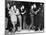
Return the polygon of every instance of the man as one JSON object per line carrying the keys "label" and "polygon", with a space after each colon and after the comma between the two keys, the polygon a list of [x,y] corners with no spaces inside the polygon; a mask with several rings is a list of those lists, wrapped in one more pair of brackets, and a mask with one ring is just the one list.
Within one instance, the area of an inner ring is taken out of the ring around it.
{"label": "man", "polygon": [[25,28],[25,18],[26,18],[24,14],[26,13],[26,10],[24,10],[24,5],[22,5],[21,9],[20,7],[22,16],[22,23],[23,21],[22,26],[24,30]]}
{"label": "man", "polygon": [[8,3],[7,2],[6,13],[6,18],[8,18],[8,22],[6,30],[9,30],[11,33],[11,28],[13,28],[10,18],[9,13],[10,8],[10,4]]}
{"label": "man", "polygon": [[36,6],[34,3],[31,7],[30,12],[31,21],[29,29],[32,28],[32,27],[34,23],[34,13],[33,9],[37,7]]}
{"label": "man", "polygon": [[[38,23],[38,20],[37,19],[39,19],[39,18],[37,18],[38,15],[37,14],[41,9],[40,7],[38,10],[34,11],[34,9],[36,9],[36,4],[34,4],[31,6],[31,10],[30,11],[31,13],[30,13],[32,15],[31,17],[33,17],[31,19],[32,20],[32,24],[30,25],[31,28],[33,26],[35,28],[36,27],[36,29],[39,29],[37,28],[38,24],[37,24]],[[35,22],[33,23],[33,22]],[[33,26],[34,25],[34,26]]]}

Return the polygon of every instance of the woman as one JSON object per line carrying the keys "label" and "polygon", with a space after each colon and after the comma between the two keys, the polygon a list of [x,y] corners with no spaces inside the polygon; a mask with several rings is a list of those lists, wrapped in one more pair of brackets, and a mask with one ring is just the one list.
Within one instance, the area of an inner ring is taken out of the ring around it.
{"label": "woman", "polygon": [[[20,19],[18,20],[17,20],[17,24],[15,26],[17,30],[17,27],[19,31],[20,30],[22,29],[22,19],[18,8],[16,8],[15,4],[14,6],[14,10],[17,17],[17,19]],[[19,26],[21,27],[18,27]]]}
{"label": "woman", "polygon": [[11,16],[11,21],[13,25],[13,31],[15,31],[15,24],[17,24],[17,19],[14,9],[13,11],[13,6],[12,6],[10,11],[9,12],[10,18]]}

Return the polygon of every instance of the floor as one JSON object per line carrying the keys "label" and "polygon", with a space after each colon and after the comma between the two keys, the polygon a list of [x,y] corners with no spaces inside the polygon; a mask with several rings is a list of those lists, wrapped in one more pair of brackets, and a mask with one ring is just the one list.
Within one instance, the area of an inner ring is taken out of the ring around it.
{"label": "floor", "polygon": [[10,33],[7,31],[5,31],[5,35],[23,35],[29,33],[27,34],[31,33],[29,34],[33,33],[37,33],[38,32],[39,33],[44,31],[40,31],[28,30],[21,30],[20,32],[18,31],[17,33],[17,31],[13,33],[14,32]]}

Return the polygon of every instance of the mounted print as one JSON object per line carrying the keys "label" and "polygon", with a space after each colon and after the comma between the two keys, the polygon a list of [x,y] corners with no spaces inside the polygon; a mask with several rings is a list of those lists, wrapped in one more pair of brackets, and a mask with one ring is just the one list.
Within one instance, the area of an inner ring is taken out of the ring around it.
{"label": "mounted print", "polygon": [[31,2],[25,1],[10,1],[6,0],[5,3],[5,35],[11,35],[21,33],[19,34],[32,33],[36,33],[34,32],[38,33],[39,31],[39,33],[44,32],[44,3],[42,2],[33,2],[29,1]]}

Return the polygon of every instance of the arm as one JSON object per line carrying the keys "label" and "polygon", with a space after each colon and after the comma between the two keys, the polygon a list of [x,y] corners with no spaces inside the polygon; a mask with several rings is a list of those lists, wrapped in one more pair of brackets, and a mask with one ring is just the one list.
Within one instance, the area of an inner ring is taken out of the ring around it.
{"label": "arm", "polygon": [[20,15],[19,9],[18,11],[17,9],[15,15]]}
{"label": "arm", "polygon": [[20,14],[25,14],[26,12],[26,10],[22,13]]}
{"label": "arm", "polygon": [[9,12],[9,16],[11,16],[11,10],[9,10],[8,14]]}
{"label": "arm", "polygon": [[40,8],[36,11],[35,11],[32,9],[31,8],[32,13],[36,14],[35,15],[42,9]]}
{"label": "arm", "polygon": [[37,14],[41,9],[40,7],[36,12],[35,10],[35,14]]}
{"label": "arm", "polygon": [[10,10],[10,8],[8,8],[6,9]]}

